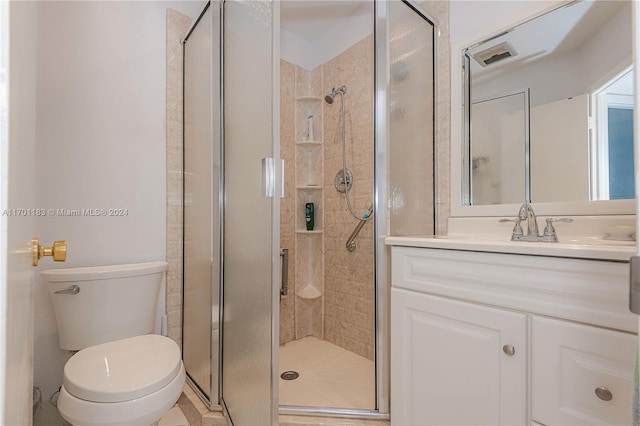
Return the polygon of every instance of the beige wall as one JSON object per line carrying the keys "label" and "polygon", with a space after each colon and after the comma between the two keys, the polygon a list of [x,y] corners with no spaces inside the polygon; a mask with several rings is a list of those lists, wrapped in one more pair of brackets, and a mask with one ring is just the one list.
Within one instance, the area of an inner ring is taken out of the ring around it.
{"label": "beige wall", "polygon": [[[325,282],[324,331],[326,340],[367,358],[374,359],[374,284],[373,221],[367,222],[356,239],[357,249],[350,253],[344,245],[358,222],[348,211],[344,194],[337,192],[334,187],[334,176],[342,167],[342,136],[340,113],[340,100],[337,96],[332,105],[324,104],[325,202]],[[354,183],[350,193],[351,204],[355,212],[362,217],[373,201],[373,158],[374,106],[373,37],[368,37],[323,65],[323,93],[330,93],[333,87],[348,86],[345,98],[346,154],[347,168],[354,173]]]}
{"label": "beige wall", "polygon": [[[306,202],[315,202],[315,231],[324,231],[323,212],[322,187],[302,188],[313,181],[316,185],[321,182],[323,166],[322,149],[319,145],[307,146],[295,144],[307,140],[307,115],[314,114],[314,142],[322,142],[322,108],[320,95],[322,79],[321,67],[309,72],[282,59],[281,65],[281,156],[285,162],[285,196],[281,200],[281,248],[289,248],[289,271],[288,278],[289,294],[280,301],[280,344],[308,336],[323,338],[323,245],[322,234],[312,233],[307,234],[304,223],[304,207]],[[308,287],[315,289],[320,297],[300,297],[301,293],[309,296]]]}
{"label": "beige wall", "polygon": [[450,94],[451,82],[450,37],[449,21],[450,1],[430,0],[420,4],[436,21],[438,37],[436,39],[436,110],[436,145],[435,149],[436,205],[436,235],[447,235],[447,222],[450,215],[450,151],[451,117]]}
{"label": "beige wall", "polygon": [[167,273],[166,307],[168,328],[168,336],[181,345],[182,287],[182,138],[182,76],[183,72],[182,49],[182,39],[193,19],[176,11],[168,9],[166,19],[166,40],[167,46],[166,73],[166,98],[167,108],[166,112],[167,186],[167,235],[166,239],[168,268]]}
{"label": "beige wall", "polygon": [[[374,347],[373,223],[366,223],[357,240],[358,248],[350,254],[344,244],[358,221],[348,213],[344,194],[337,193],[334,187],[334,174],[342,168],[342,149],[340,113],[340,98],[336,97],[334,104],[321,103],[322,115],[316,118],[323,141],[324,163],[319,157],[318,165],[323,165],[323,198],[316,208],[322,216],[315,219],[324,233],[324,283],[319,288],[323,294],[320,299],[307,300],[293,295],[293,289],[307,284],[295,282],[295,224],[300,212],[296,212],[294,192],[296,115],[295,106],[295,82],[304,80],[306,71],[283,60],[281,64],[281,152],[286,165],[287,181],[281,207],[281,246],[290,249],[289,279],[290,295],[281,301],[280,344],[309,335],[322,338],[373,360]],[[313,79],[321,81],[321,95],[330,93],[333,87],[347,86],[345,105],[347,152],[347,166],[354,174],[354,185],[350,192],[351,205],[359,215],[363,215],[372,202],[373,185],[373,41],[369,36],[313,72]],[[302,245],[307,237],[301,235],[296,241]],[[304,264],[306,259],[297,259],[297,263]],[[303,258],[307,250],[298,251]]]}

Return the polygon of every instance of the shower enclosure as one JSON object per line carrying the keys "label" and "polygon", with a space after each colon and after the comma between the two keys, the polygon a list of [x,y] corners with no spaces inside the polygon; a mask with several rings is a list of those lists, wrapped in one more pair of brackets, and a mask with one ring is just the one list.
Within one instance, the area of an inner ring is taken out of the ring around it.
{"label": "shower enclosure", "polygon": [[276,424],[278,413],[341,415],[372,417],[388,417],[388,333],[387,324],[388,252],[383,240],[384,235],[434,234],[434,81],[435,21],[413,2],[325,1],[303,2],[210,1],[192,26],[183,43],[184,166],[183,171],[183,356],[189,383],[211,408],[221,407],[236,424]]}

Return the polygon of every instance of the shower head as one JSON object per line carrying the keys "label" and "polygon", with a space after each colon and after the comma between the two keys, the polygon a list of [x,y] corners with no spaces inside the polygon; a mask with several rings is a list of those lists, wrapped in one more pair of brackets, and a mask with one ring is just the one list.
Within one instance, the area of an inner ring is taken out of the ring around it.
{"label": "shower head", "polygon": [[346,94],[347,89],[346,86],[343,86],[339,88],[333,88],[331,93],[325,96],[325,100],[328,104],[332,104],[334,101],[335,96],[340,93],[342,95]]}

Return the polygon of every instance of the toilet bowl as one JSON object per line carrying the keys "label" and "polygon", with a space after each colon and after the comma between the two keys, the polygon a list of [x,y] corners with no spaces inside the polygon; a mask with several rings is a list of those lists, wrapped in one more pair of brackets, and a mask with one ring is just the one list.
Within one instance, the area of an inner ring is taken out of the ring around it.
{"label": "toilet bowl", "polygon": [[58,411],[72,425],[149,425],[159,420],[176,402],[180,396],[185,379],[185,373],[180,356],[180,350],[173,340],[162,336],[150,334],[116,341],[90,347],[75,354],[64,367],[64,380],[58,401]]}
{"label": "toilet bowl", "polygon": [[47,279],[57,321],[61,349],[78,350],[65,365],[63,382],[57,404],[60,415],[73,425],[123,426],[151,425],[159,420],[179,400],[185,381],[185,372],[179,347],[174,341],[166,337],[150,333],[154,327],[156,306],[166,262],[51,270],[40,273]]}
{"label": "toilet bowl", "polygon": [[58,401],[58,408],[61,415],[73,425],[149,425],[155,422],[175,404],[181,394],[185,379],[185,371],[180,358],[180,351],[176,343],[165,337],[157,335],[144,335],[94,346],[83,350],[74,355],[65,365],[63,384]]}

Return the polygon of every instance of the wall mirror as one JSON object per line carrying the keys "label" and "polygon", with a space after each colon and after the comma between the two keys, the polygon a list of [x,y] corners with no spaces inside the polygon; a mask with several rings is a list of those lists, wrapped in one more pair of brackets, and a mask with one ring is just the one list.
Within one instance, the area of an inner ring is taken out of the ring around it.
{"label": "wall mirror", "polygon": [[482,207],[477,212],[505,214],[487,207],[520,204],[525,201],[544,204],[549,214],[578,214],[633,213],[633,203],[610,201],[634,199],[633,142],[632,14],[630,1],[574,1],[464,46],[458,50],[463,84],[459,94],[462,104],[461,140],[460,191],[461,206]]}

